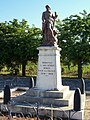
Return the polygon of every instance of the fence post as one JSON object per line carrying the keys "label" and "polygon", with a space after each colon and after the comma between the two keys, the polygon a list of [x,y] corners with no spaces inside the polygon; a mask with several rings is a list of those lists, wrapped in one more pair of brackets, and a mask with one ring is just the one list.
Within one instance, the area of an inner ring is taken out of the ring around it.
{"label": "fence post", "polygon": [[78,87],[75,91],[74,96],[74,110],[76,111],[80,111],[81,109],[81,93],[79,88]]}
{"label": "fence post", "polygon": [[4,89],[4,99],[3,103],[5,104],[9,104],[7,103],[9,102],[11,98],[10,88],[7,84]]}
{"label": "fence post", "polygon": [[35,82],[33,77],[30,77],[29,86],[29,88],[35,87]]}
{"label": "fence post", "polygon": [[85,92],[85,83],[83,78],[81,78],[80,81],[80,86],[81,94],[84,94]]}

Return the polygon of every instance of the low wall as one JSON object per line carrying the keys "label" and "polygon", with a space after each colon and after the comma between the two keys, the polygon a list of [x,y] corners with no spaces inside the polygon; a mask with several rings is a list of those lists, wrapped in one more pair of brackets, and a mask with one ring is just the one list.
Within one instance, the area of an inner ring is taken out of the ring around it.
{"label": "low wall", "polygon": [[[30,87],[31,86],[31,82],[29,81],[31,81],[31,77],[19,77],[5,76],[0,76],[0,88],[2,89],[6,86],[4,85],[9,85],[11,87],[17,87],[15,86],[20,87]],[[70,89],[74,89],[74,91],[77,87],[78,89],[80,85],[80,79],[76,79],[72,78],[73,79],[69,78],[62,78],[62,84],[65,85],[70,86]],[[84,79],[85,81],[85,89],[86,91],[90,91],[90,80],[86,79]],[[35,85],[36,83],[36,77],[34,77]]]}

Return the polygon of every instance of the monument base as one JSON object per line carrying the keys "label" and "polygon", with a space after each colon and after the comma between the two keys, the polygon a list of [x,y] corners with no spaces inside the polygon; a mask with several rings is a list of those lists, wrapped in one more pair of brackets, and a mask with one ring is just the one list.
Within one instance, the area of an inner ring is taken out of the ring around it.
{"label": "monument base", "polygon": [[[71,118],[77,120],[83,120],[84,110],[84,109],[83,107],[81,111],[74,111],[73,109],[73,105],[74,91],[69,90],[69,86],[62,86],[62,88],[59,92],[59,90],[44,90],[33,88],[29,89],[26,93],[20,96],[15,97],[17,98],[12,99],[11,104],[10,103],[8,107],[9,109],[9,110],[15,113],[20,113],[18,112],[22,113],[21,112],[25,114],[30,113],[34,116],[34,115],[36,116],[35,108],[37,110],[38,108],[39,116],[51,116],[51,112],[54,118],[69,118],[67,119]],[[82,104],[86,103],[85,102],[83,98],[82,103],[83,102]],[[81,100],[82,98],[82,97],[85,98],[82,95]]]}
{"label": "monument base", "polygon": [[[37,82],[35,87],[30,89],[24,94],[15,98],[11,101],[11,105],[9,105],[9,107],[10,111],[15,112],[19,112],[26,113],[30,112],[31,114],[36,115],[35,110],[35,109],[37,110],[38,108],[39,115],[43,116],[47,116],[48,113],[49,117],[52,113],[52,117],[61,118],[69,118],[71,117],[77,120],[82,120],[83,118],[83,111],[81,111],[77,112],[73,110],[74,98],[74,91],[70,90],[69,91],[69,86],[64,86],[62,85],[61,74],[60,56],[60,48],[55,46],[49,47],[44,46],[38,48],[39,52],[38,57],[38,63],[37,78]],[[83,99],[80,101],[82,102],[81,104],[85,103],[84,98],[83,96]],[[83,110],[83,107],[82,108]]]}
{"label": "monument base", "polygon": [[68,86],[62,86],[62,88],[59,92],[59,90],[45,90],[34,88],[29,89],[27,92],[19,97],[14,98],[14,101],[17,103],[24,103],[24,102],[32,104],[38,103],[38,102],[42,105],[49,106],[53,105],[54,106],[62,107],[67,106],[73,106],[73,97],[74,91],[70,91]]}
{"label": "monument base", "polygon": [[62,86],[61,73],[60,57],[60,50],[62,50],[58,47],[53,46],[51,47],[47,46],[49,47],[45,46],[46,47],[42,46],[44,47],[39,47],[38,50],[39,50],[38,59],[38,63],[37,78],[37,82],[36,86],[38,89],[51,90],[61,90]]}

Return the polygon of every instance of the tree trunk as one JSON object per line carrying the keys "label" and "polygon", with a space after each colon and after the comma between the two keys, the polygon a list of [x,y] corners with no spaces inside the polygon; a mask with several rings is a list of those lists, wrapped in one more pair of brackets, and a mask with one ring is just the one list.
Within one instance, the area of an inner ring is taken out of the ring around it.
{"label": "tree trunk", "polygon": [[24,63],[22,63],[22,76],[25,76],[26,74],[26,62]]}
{"label": "tree trunk", "polygon": [[82,78],[82,60],[78,60],[78,78]]}

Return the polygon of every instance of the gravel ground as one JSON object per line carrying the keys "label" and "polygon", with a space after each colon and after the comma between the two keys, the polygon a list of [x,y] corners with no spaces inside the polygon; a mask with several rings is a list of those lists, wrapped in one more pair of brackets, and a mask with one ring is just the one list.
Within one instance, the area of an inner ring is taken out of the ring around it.
{"label": "gravel ground", "polygon": [[84,120],[90,120],[90,95],[89,93],[86,97],[85,108],[84,116]]}

